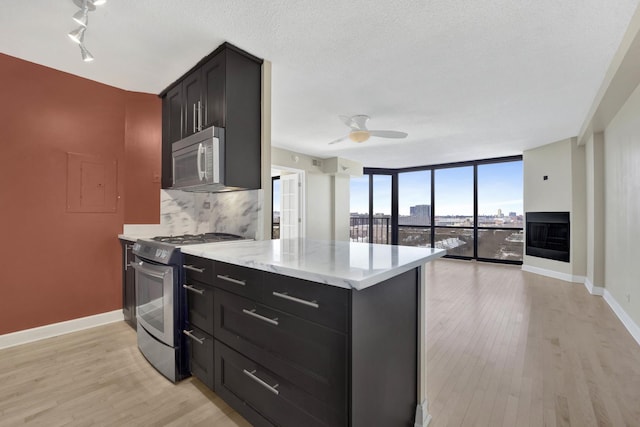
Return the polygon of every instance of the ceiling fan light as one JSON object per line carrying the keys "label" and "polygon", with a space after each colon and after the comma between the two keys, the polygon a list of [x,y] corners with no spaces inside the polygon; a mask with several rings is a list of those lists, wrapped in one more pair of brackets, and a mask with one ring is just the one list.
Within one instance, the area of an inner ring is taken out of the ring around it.
{"label": "ceiling fan light", "polygon": [[81,44],[79,45],[81,52],[82,58],[84,62],[90,62],[94,60],[94,59],[93,55],[89,52],[83,44]]}
{"label": "ceiling fan light", "polygon": [[90,0],[93,5],[96,6],[104,5],[107,1],[108,0]]}
{"label": "ceiling fan light", "polygon": [[88,9],[84,9],[75,13],[72,18],[76,22],[83,27],[87,27],[88,19]]}
{"label": "ceiling fan light", "polygon": [[86,29],[86,27],[81,26],[74,30],[69,33],[68,34],[69,38],[76,43],[81,44],[83,43],[84,35],[84,33]]}
{"label": "ceiling fan light", "polygon": [[370,135],[369,131],[363,130],[355,130],[351,132],[350,131],[349,138],[354,142],[361,143],[369,139]]}

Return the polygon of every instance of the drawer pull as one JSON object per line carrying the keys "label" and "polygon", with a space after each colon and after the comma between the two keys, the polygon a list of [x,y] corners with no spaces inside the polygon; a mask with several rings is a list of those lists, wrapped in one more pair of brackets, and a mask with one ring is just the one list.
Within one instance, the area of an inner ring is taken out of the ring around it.
{"label": "drawer pull", "polygon": [[277,297],[281,298],[301,304],[309,306],[317,309],[319,308],[319,304],[314,300],[315,301],[310,301],[302,299],[288,295],[288,293],[284,292],[282,293],[274,291],[273,290],[272,294]]}
{"label": "drawer pull", "polygon": [[278,318],[271,319],[261,315],[257,313],[255,309],[249,310],[245,309],[241,310],[246,314],[266,322],[274,325],[277,326],[279,325]]}
{"label": "drawer pull", "polygon": [[183,330],[183,332],[184,334],[192,339],[202,345],[206,339],[207,338],[199,338],[192,334],[193,330]]}
{"label": "drawer pull", "polygon": [[183,287],[184,288],[197,294],[202,295],[205,293],[205,290],[196,288],[191,285],[187,284],[184,284]]}
{"label": "drawer pull", "polygon": [[248,376],[253,380],[267,389],[276,395],[279,395],[279,390],[278,392],[277,388],[279,384],[272,386],[267,383],[259,378],[255,375],[256,371],[257,370],[249,371],[245,370],[247,369],[243,369],[244,374]]}
{"label": "drawer pull", "polygon": [[183,266],[185,269],[200,273],[202,273],[206,270],[204,268],[200,269],[202,268],[193,267],[195,266],[191,265],[184,264]]}
{"label": "drawer pull", "polygon": [[233,283],[239,285],[244,286],[246,285],[246,281],[244,280],[238,280],[230,277],[226,275],[217,275],[217,278]]}

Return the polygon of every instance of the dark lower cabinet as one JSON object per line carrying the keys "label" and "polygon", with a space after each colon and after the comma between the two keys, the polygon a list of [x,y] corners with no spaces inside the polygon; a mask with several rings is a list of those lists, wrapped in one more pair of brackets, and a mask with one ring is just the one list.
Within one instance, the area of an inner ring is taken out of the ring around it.
{"label": "dark lower cabinet", "polygon": [[205,384],[209,389],[214,389],[214,341],[212,336],[194,326],[191,326],[185,333],[188,337],[188,347],[190,358],[189,364],[191,373]]}
{"label": "dark lower cabinet", "polygon": [[414,269],[360,291],[340,288],[232,265],[189,256],[184,259],[198,269],[187,275],[190,329],[191,372],[255,426],[356,427],[412,427],[417,402],[418,270]]}
{"label": "dark lower cabinet", "polygon": [[325,405],[312,396],[296,388],[285,378],[274,373],[221,343],[217,340],[215,344],[216,374],[216,393],[242,414],[249,421],[256,426],[309,427],[336,427],[344,425],[344,420],[334,420],[326,410]]}
{"label": "dark lower cabinet", "polygon": [[127,240],[121,239],[122,255],[122,295],[123,300],[122,304],[124,320],[134,329],[137,329],[136,310],[135,277],[135,271],[129,264],[134,261],[134,256],[132,252],[133,242]]}

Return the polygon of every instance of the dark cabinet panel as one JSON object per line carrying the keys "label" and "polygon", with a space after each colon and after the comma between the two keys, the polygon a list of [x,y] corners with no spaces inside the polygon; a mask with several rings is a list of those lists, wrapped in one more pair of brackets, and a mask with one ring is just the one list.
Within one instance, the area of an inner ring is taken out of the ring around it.
{"label": "dark cabinet panel", "polygon": [[202,129],[202,103],[202,95],[201,74],[198,69],[187,76],[182,83],[182,90],[184,94],[185,116],[185,122],[183,128],[182,137],[185,137],[195,133]]}
{"label": "dark cabinet panel", "polygon": [[185,271],[186,279],[189,281],[196,281],[207,284],[212,285],[214,284],[214,261],[207,259],[195,256],[185,254],[184,257],[183,266]]}
{"label": "dark cabinet panel", "polygon": [[187,331],[187,340],[190,358],[189,364],[191,373],[200,380],[208,387],[213,390],[214,388],[214,341],[212,336],[192,325]]}
{"label": "dark cabinet panel", "polygon": [[122,290],[123,294],[123,313],[124,319],[133,329],[137,329],[136,308],[135,281],[135,271],[129,264],[134,261],[134,256],[132,252],[133,243],[125,240],[121,240],[122,250],[122,276],[123,286]]}
{"label": "dark cabinet panel", "polygon": [[338,427],[346,424],[334,419],[326,412],[323,404],[302,391],[297,389],[286,379],[274,373],[231,349],[216,340],[215,346],[216,372],[216,391],[219,395],[253,424],[257,426],[308,427]]}
{"label": "dark cabinet panel", "polygon": [[257,270],[231,264],[220,262],[215,262],[215,268],[214,286],[239,295],[254,299],[259,299],[262,291],[262,272]]}
{"label": "dark cabinet panel", "polygon": [[196,281],[192,281],[187,279],[183,286],[187,290],[188,320],[188,324],[199,328],[208,334],[213,336],[214,326],[214,293],[213,288]]}
{"label": "dark cabinet panel", "polygon": [[225,128],[225,53],[221,52],[220,54],[214,57],[202,66],[201,76],[203,89],[204,117],[204,128],[212,126],[221,127]]}
{"label": "dark cabinet panel", "polygon": [[264,287],[263,302],[267,305],[323,325],[341,332],[347,332],[347,319],[349,296],[349,290],[281,275],[264,272]]}
{"label": "dark cabinet panel", "polygon": [[178,85],[167,92],[162,103],[162,188],[170,188],[173,184],[172,178],[173,172],[172,168],[171,145],[172,143],[181,139],[182,135],[184,122],[183,107],[184,102],[183,98],[182,85]]}
{"label": "dark cabinet panel", "polygon": [[331,412],[335,418],[344,413],[346,374],[346,336],[304,320],[270,308],[245,298],[216,289],[214,299],[216,316],[214,328],[215,337],[251,359],[259,363],[285,378],[298,388],[315,397],[325,405],[324,411]]}

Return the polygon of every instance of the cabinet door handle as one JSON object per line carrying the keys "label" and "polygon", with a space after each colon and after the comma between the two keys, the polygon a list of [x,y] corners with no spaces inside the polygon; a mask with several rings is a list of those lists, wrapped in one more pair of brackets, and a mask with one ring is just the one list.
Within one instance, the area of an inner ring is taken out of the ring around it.
{"label": "cabinet door handle", "polygon": [[243,373],[248,376],[253,380],[267,389],[276,395],[279,395],[279,390],[278,392],[277,388],[280,384],[276,384],[273,386],[270,385],[255,375],[256,371],[257,370],[249,371],[243,368]]}
{"label": "cabinet door handle", "polygon": [[217,278],[233,283],[239,285],[244,286],[246,285],[246,281],[244,280],[240,280],[232,278],[227,275],[217,275]]}
{"label": "cabinet door handle", "polygon": [[202,105],[201,101],[198,101],[198,108],[197,106],[198,114],[198,128],[197,126],[198,131],[201,131],[202,129]]}
{"label": "cabinet door handle", "polygon": [[195,134],[196,130],[196,105],[194,102],[193,107],[193,131]]}
{"label": "cabinet door handle", "polygon": [[272,294],[277,297],[291,301],[308,306],[318,309],[320,305],[315,301],[317,300],[310,301],[295,297],[289,295],[285,292],[282,293],[274,291],[273,290]]}
{"label": "cabinet door handle", "polygon": [[183,332],[184,334],[192,339],[202,345],[206,339],[205,337],[201,338],[199,338],[194,335],[193,334],[193,330],[183,330]]}
{"label": "cabinet door handle", "polygon": [[202,295],[205,293],[205,290],[196,288],[191,285],[185,284],[182,287],[197,294]]}
{"label": "cabinet door handle", "polygon": [[275,319],[268,318],[257,313],[255,309],[250,310],[244,309],[243,308],[243,313],[256,318],[263,321],[271,324],[277,326],[279,325],[278,318],[273,318]]}
{"label": "cabinet door handle", "polygon": [[204,267],[203,269],[195,267],[192,265],[186,265],[186,264],[182,267],[188,270],[194,271],[199,273],[203,273],[205,271]]}

